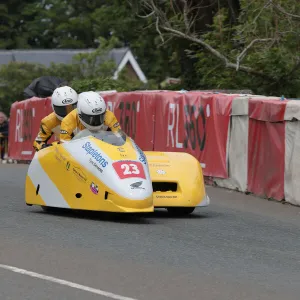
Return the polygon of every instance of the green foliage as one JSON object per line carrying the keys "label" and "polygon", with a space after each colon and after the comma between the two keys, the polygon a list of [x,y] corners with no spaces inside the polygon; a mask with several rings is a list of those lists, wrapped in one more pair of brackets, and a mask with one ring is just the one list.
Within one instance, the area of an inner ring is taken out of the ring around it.
{"label": "green foliage", "polygon": [[104,76],[109,77],[113,76],[117,66],[113,60],[108,60],[107,55],[110,50],[120,45],[118,39],[114,37],[109,40],[107,40],[101,37],[97,40],[99,40],[99,46],[96,50],[89,53],[82,53],[75,55],[73,60],[73,64],[78,67],[78,72],[76,75],[77,78],[87,78],[91,79],[100,76]]}
{"label": "green foliage", "polygon": [[30,1],[30,0],[25,1],[17,0],[6,1],[6,4],[0,4],[0,48],[4,49],[23,48],[29,48],[27,41],[28,36],[25,31],[25,27],[24,22],[27,18],[23,11],[28,4],[29,6],[31,2],[34,2],[34,0]]}
{"label": "green foliage", "polygon": [[[188,14],[191,19],[197,17],[191,29],[190,37],[199,32],[201,38],[228,59],[232,63],[236,63],[238,55],[255,39],[272,39],[272,41],[257,42],[252,45],[242,59],[241,64],[264,75],[226,68],[225,63],[200,45],[189,40],[169,33],[164,35],[165,39],[163,43],[156,29],[156,16],[152,18],[139,18],[146,13],[139,10],[143,1],[131,0],[132,6],[129,1],[117,0],[93,0],[89,1],[69,0],[12,0],[0,5],[0,49],[41,48],[45,49],[54,48],[75,49],[97,48],[95,52],[79,55],[70,66],[53,64],[50,68],[27,64],[11,64],[0,69],[0,105],[7,105],[16,99],[22,99],[22,91],[33,79],[42,75],[55,75],[66,79],[81,90],[90,89],[102,90],[110,88],[121,90],[158,88],[158,84],[168,77],[178,77],[182,79],[181,85],[167,87],[171,89],[250,89],[259,94],[276,95],[283,94],[287,97],[300,97],[300,58],[299,54],[300,42],[300,21],[288,14],[300,15],[300,2],[293,0],[273,0],[274,4],[279,5],[283,8],[281,12],[265,0],[250,1],[246,0],[222,0],[216,1],[202,0],[200,6],[198,0],[188,0],[192,5],[199,6]],[[101,59],[109,49],[120,46],[130,47],[149,81],[148,85],[124,80],[124,74],[116,81],[111,80],[116,67],[113,62]],[[167,1],[153,0],[164,13],[173,28],[187,34],[184,16],[182,12],[182,1],[178,0]],[[30,70],[26,75],[24,70]]]}
{"label": "green foliage", "polygon": [[98,6],[91,15],[93,23],[93,32],[96,37],[101,36],[108,38],[117,37],[122,42],[123,46],[129,46],[136,57],[147,78],[154,79],[158,82],[162,81],[167,76],[178,76],[180,73],[180,65],[178,60],[170,60],[174,52],[174,47],[169,45],[162,45],[155,28],[151,26],[151,20],[139,18],[136,14],[137,12],[134,8],[129,5],[127,1],[117,0],[111,0],[109,1],[103,1],[103,4]]}
{"label": "green foliage", "polygon": [[112,79],[116,68],[114,61],[106,60],[108,51],[118,44],[118,39],[114,38],[108,40],[100,38],[99,46],[96,50],[89,53],[80,54],[75,56],[72,64],[53,64],[48,68],[42,65],[26,63],[14,62],[4,65],[0,69],[0,108],[8,114],[11,103],[25,99],[23,98],[23,90],[36,78],[43,76],[57,76],[68,81],[73,88],[79,93],[85,91],[91,90],[95,91],[104,90],[130,91],[135,90],[157,88],[155,82],[150,80],[146,85],[127,76],[126,70],[120,71],[118,80]]}
{"label": "green foliage", "polygon": [[[221,9],[215,16],[210,31],[202,36],[206,42],[212,46],[228,58],[231,62],[235,63],[238,57],[245,48],[255,39],[271,39],[267,41],[260,41],[253,44],[249,49],[241,62],[241,64],[259,72],[263,73],[263,76],[253,74],[246,72],[237,71],[233,69],[225,68],[224,62],[210,53],[199,48],[197,52],[192,55],[197,59],[196,68],[199,80],[199,88],[239,89],[248,88],[258,94],[277,95],[283,94],[287,97],[300,97],[300,80],[299,59],[298,51],[300,44],[300,22],[292,19],[275,11],[269,7],[264,7],[265,1],[253,1],[251,2],[242,0],[239,21],[234,27],[229,22],[229,13],[228,9]],[[289,13],[293,9],[293,14],[300,13],[300,5],[291,0],[280,2]]]}
{"label": "green foliage", "polygon": [[[11,18],[13,11],[7,10],[7,6],[11,8],[15,7],[16,17],[12,19],[5,29],[7,33],[0,36],[0,48],[4,49],[21,48],[42,48],[46,49],[53,48],[76,49],[97,48],[102,41],[99,36],[103,37],[108,40],[118,41],[118,46],[125,46],[131,48],[147,78],[154,79],[157,83],[165,79],[166,76],[178,77],[183,69],[178,59],[174,60],[169,59],[176,56],[176,52],[177,42],[174,43],[175,48],[169,45],[161,45],[161,41],[157,34],[156,29],[151,26],[151,21],[147,19],[141,19],[136,15],[137,11],[129,5],[128,1],[118,0],[97,0],[89,1],[67,0],[33,0],[29,1],[11,0],[12,5],[4,5],[4,9],[0,10],[0,14],[1,20],[5,18]],[[12,27],[19,28],[18,34],[12,35],[10,28]],[[105,70],[110,70],[112,66],[107,66]],[[12,40],[8,39],[12,36]]]}
{"label": "green foliage", "polygon": [[110,77],[103,77],[105,76],[95,78],[87,79],[81,79],[72,81],[71,85],[77,92],[92,91],[99,91],[116,90],[119,92],[127,92],[137,90],[157,89],[158,88],[155,82],[150,80],[146,85],[138,80],[129,79],[123,70],[119,75],[119,79],[115,80]]}
{"label": "green foliage", "polygon": [[124,82],[111,79],[112,78],[102,77],[98,77],[100,78],[90,79],[76,80],[72,82],[72,86],[75,90],[79,92],[90,91],[99,91],[112,90],[123,91],[127,91],[131,90],[131,87]]}
{"label": "green foliage", "polygon": [[47,75],[47,71],[45,67],[41,65],[25,63],[13,62],[11,64],[5,65],[0,68],[0,107],[8,114],[11,103],[25,99],[24,98],[23,91],[32,81],[34,79],[43,75]]}

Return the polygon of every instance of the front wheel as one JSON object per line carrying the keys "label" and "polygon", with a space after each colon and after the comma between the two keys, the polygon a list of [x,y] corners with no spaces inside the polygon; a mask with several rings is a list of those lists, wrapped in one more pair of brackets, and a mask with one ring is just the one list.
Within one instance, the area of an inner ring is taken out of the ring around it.
{"label": "front wheel", "polygon": [[183,216],[191,214],[195,209],[195,207],[170,207],[168,208],[167,209],[169,214],[170,214],[174,216]]}
{"label": "front wheel", "polygon": [[41,206],[42,210],[45,212],[54,213],[58,213],[62,211],[62,209],[60,208],[45,206]]}

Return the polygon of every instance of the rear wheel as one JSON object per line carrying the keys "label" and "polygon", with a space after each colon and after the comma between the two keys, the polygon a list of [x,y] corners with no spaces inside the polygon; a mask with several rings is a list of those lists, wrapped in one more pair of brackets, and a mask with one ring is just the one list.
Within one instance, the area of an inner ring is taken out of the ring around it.
{"label": "rear wheel", "polygon": [[60,212],[63,210],[60,208],[45,206],[41,206],[42,210],[46,212],[54,213],[56,212]]}
{"label": "rear wheel", "polygon": [[167,209],[169,214],[170,214],[174,216],[183,216],[191,214],[195,209],[195,207],[170,207],[168,208]]}

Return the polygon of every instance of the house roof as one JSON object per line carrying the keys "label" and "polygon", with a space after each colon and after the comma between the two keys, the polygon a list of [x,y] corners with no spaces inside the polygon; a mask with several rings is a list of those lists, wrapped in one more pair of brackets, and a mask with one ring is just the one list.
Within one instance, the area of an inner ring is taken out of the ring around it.
{"label": "house roof", "polygon": [[116,49],[112,49],[108,54],[109,59],[110,59],[114,60],[117,66],[119,66],[122,60],[128,51],[130,51],[130,49],[128,48],[114,48]]}
{"label": "house roof", "polygon": [[[74,55],[81,53],[89,53],[94,51],[96,49],[42,49],[38,50],[32,49],[16,50],[0,50],[0,66],[6,64],[13,61],[33,63],[38,63],[44,65],[48,67],[53,63],[63,63],[68,64],[72,63],[72,59]],[[114,75],[114,78],[117,78],[119,72],[121,71],[128,61],[131,63],[136,73],[141,81],[147,82],[146,78],[132,54],[131,50],[126,47],[122,48],[115,48],[110,51],[106,56],[107,59],[111,59],[116,63],[117,69]]]}
{"label": "house roof", "polygon": [[[6,64],[12,61],[20,61],[32,63],[39,63],[48,66],[52,63],[71,63],[74,55],[81,53],[89,53],[95,50],[93,49],[80,49],[76,50],[72,49],[51,49],[47,50],[45,49],[38,50],[30,49],[22,50],[0,50],[0,65]],[[108,54],[106,58],[114,60],[117,66],[119,65],[122,59],[129,50],[129,48],[120,48],[116,49],[112,49]]]}

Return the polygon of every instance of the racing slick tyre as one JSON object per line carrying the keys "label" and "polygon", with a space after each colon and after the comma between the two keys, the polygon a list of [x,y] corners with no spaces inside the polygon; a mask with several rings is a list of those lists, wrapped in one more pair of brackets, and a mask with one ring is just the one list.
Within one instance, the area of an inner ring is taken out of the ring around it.
{"label": "racing slick tyre", "polygon": [[57,213],[62,212],[62,210],[64,209],[60,208],[45,206],[41,206],[42,210],[45,212],[53,213]]}
{"label": "racing slick tyre", "polygon": [[185,216],[191,214],[195,209],[195,207],[171,207],[167,208],[168,213],[173,216]]}

